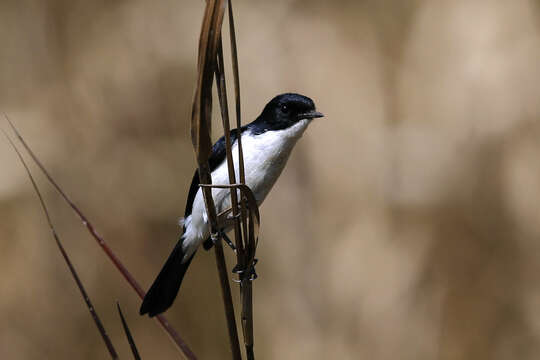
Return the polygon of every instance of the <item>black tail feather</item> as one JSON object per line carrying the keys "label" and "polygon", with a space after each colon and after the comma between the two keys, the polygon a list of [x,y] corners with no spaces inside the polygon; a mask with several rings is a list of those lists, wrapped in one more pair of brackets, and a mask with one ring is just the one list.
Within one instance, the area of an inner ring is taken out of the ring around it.
{"label": "black tail feather", "polygon": [[139,312],[142,316],[147,313],[152,317],[165,311],[172,305],[176,297],[185,274],[194,256],[194,254],[184,263],[181,262],[185,254],[182,249],[181,240],[175,247],[152,285],[145,296]]}

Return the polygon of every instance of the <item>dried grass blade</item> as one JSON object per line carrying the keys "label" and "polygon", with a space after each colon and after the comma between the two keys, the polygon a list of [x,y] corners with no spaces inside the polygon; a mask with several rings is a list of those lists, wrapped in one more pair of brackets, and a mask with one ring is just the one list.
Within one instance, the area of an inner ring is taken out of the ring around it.
{"label": "dried grass blade", "polygon": [[[247,358],[249,360],[254,360],[254,356],[253,315],[253,299],[252,280],[246,276],[244,276],[241,281],[242,313],[241,317]],[[258,239],[260,220],[257,213],[254,213],[250,208],[249,215],[249,228],[246,253],[246,261],[250,267],[255,265],[255,256]]]}
{"label": "dried grass blade", "polygon": [[[234,169],[235,168],[233,159],[231,138],[230,137],[230,130],[229,113],[226,86],[224,64],[222,42],[220,37],[218,45],[218,53],[216,71],[216,82],[218,90],[219,99],[226,147],[226,157],[228,169],[229,181],[230,185],[236,183],[236,175]],[[236,191],[231,191],[230,193],[233,215],[235,240],[237,251],[237,260],[239,265],[242,266],[244,257],[244,249],[245,245],[242,236],[240,223],[241,219],[238,218],[238,199]]]}
{"label": "dried grass blade", "polygon": [[242,322],[247,359],[252,360],[255,358],[254,355],[253,318],[252,291],[252,281],[247,279],[242,280]]}
{"label": "dried grass blade", "polygon": [[126,320],[122,312],[118,301],[117,303],[117,308],[122,324],[125,334],[129,344],[132,351],[133,356],[135,360],[141,360],[139,353]]}
{"label": "dried grass blade", "polygon": [[[102,238],[96,231],[92,224],[81,211],[72,201],[52,177],[47,170],[28,145],[14,125],[6,115],[6,118],[18,139],[21,143],[34,162],[40,169],[47,179],[56,190],[77,215],[87,229],[115,266],[141,299],[145,297],[145,292],[127,269]],[[195,355],[184,340],[180,336],[163,315],[156,316],[158,321],[184,355],[189,359],[196,359]]]}
{"label": "dried grass blade", "polygon": [[240,182],[245,184],[245,172],[244,167],[242,146],[239,130],[241,126],[241,105],[240,88],[239,71],[238,58],[234,20],[232,4],[232,0],[228,0],[228,9],[229,27],[231,50],[235,94],[235,109],[238,135],[239,143],[239,168]]}
{"label": "dried grass blade", "polygon": [[[227,320],[228,329],[231,348],[232,358],[236,360],[241,360],[240,346],[235,316],[228,276],[228,272],[223,251],[221,239],[219,241],[215,241],[216,262],[218,269],[219,278],[222,285],[222,297],[225,299],[231,299],[224,302]],[[226,282],[227,286],[223,286]]]}
{"label": "dried grass blade", "polygon": [[[224,14],[224,0],[207,0],[199,42],[198,80],[192,109],[191,130],[192,139],[198,164],[199,179],[201,183],[212,183],[208,161],[211,151],[211,129],[210,125],[212,104],[212,85],[216,64],[216,54],[219,41],[221,37],[221,30]],[[225,260],[217,225],[217,214],[210,189],[203,189],[205,204],[211,227],[211,236],[215,243],[216,264],[217,264],[228,327],[229,337],[233,359],[241,359],[240,349],[232,299]]]}
{"label": "dried grass blade", "polygon": [[[236,35],[232,2],[232,0],[228,0],[228,13],[229,27],[230,41],[234,83],[235,99],[236,129],[237,132],[239,160],[239,182],[245,184],[245,170],[242,141],[240,135],[241,121],[241,104],[240,87],[239,72],[238,55],[236,39]],[[241,220],[245,243],[245,238],[248,231],[247,226],[247,219],[246,210],[243,202],[241,202],[240,207]]]}
{"label": "dried grass blade", "polygon": [[214,75],[215,63],[218,41],[221,35],[221,30],[224,14],[224,0],[207,0],[206,7],[199,43],[199,56],[198,71],[199,69],[197,84],[192,110],[192,120],[191,125],[192,141],[195,149],[198,165],[204,164],[208,159],[210,155],[212,146],[210,134],[211,133],[210,122],[212,103],[212,80]]}
{"label": "dried grass blade", "polygon": [[[237,128],[238,147],[239,157],[239,182],[245,185],[245,171],[243,157],[243,150],[241,138],[239,130],[241,126],[241,103],[239,73],[238,56],[237,49],[232,0],[229,0],[228,14],[229,18],[229,28],[231,48],[231,53],[235,91],[235,97]],[[249,206],[251,211],[247,210],[244,201],[241,201],[241,207],[240,211],[241,215],[242,228],[244,236],[245,250],[245,254],[237,254],[243,258],[242,262],[246,263],[247,266],[253,266],[258,239],[260,220],[257,204]],[[252,284],[250,280],[243,279],[241,282],[242,310],[242,322],[246,355],[249,360],[254,359],[253,340],[253,315],[252,292]],[[256,214],[256,219],[253,219],[253,214]],[[248,224],[248,211],[249,213],[249,227]]]}
{"label": "dried grass blade", "polygon": [[72,276],[75,281],[98,330],[105,344],[112,359],[118,359],[118,355],[90,299],[69,257],[62,244],[53,224],[47,207],[40,191],[32,175],[30,170],[21,154],[9,136],[2,130],[3,133],[11,145],[25,169],[28,176],[37,195],[51,232],[62,255],[70,271]]}
{"label": "dried grass blade", "polygon": [[197,162],[201,163],[207,160],[210,154],[209,150],[211,146],[210,132],[208,128],[201,128],[201,126],[209,126],[205,118],[204,119],[204,124],[201,124],[201,117],[205,115],[205,109],[202,108],[202,102],[203,82],[202,71],[204,68],[206,60],[206,53],[208,45],[208,40],[210,29],[212,15],[213,13],[215,0],[207,0],[201,28],[201,33],[199,41],[198,62],[198,71],[199,75],[197,80],[197,84],[192,107],[191,128],[191,135],[192,141],[197,158]]}

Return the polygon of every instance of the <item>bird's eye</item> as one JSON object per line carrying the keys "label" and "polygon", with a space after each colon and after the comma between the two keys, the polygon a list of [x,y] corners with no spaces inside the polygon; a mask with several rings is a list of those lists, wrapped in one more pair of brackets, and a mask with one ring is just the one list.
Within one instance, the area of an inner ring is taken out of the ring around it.
{"label": "bird's eye", "polygon": [[289,107],[286,105],[281,105],[281,111],[284,113],[289,113]]}

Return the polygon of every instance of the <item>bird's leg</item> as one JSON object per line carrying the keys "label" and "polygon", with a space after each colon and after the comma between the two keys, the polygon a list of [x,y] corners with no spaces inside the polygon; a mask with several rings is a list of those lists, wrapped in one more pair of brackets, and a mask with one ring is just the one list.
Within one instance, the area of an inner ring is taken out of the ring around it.
{"label": "bird's leg", "polygon": [[252,281],[258,278],[258,276],[256,272],[255,265],[258,263],[258,259],[256,258],[254,258],[251,267],[250,265],[249,274],[249,280]]}
{"label": "bird's leg", "polygon": [[225,231],[221,230],[220,229],[220,234],[221,236],[230,248],[235,252],[236,252],[236,246],[234,244],[226,234]]}
{"label": "bird's leg", "polygon": [[233,273],[238,274],[242,277],[247,276],[247,277],[250,281],[255,280],[258,276],[256,272],[255,265],[257,264],[258,260],[257,258],[254,258],[252,264],[247,268],[241,269],[238,263],[232,270]]}

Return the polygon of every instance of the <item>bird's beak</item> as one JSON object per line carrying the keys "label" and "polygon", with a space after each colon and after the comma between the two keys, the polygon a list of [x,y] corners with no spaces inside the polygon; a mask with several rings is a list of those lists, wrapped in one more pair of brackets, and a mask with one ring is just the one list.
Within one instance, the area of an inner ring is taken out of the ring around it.
{"label": "bird's beak", "polygon": [[324,115],[320,112],[314,110],[306,113],[298,114],[298,118],[301,119],[311,119],[323,117]]}

